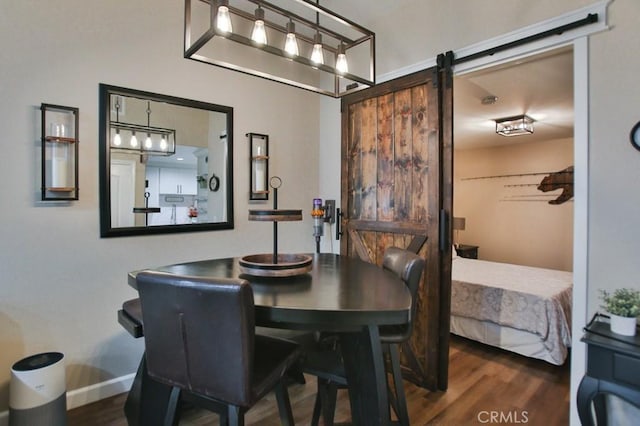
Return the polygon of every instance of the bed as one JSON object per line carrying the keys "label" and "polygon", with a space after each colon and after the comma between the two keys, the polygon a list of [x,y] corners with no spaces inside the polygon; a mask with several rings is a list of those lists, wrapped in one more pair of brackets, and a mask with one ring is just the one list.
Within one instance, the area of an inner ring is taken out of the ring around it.
{"label": "bed", "polygon": [[573,278],[570,272],[462,258],[454,255],[452,269],[451,333],[531,357],[540,359],[556,365],[561,365],[565,362],[571,342],[571,311]]}

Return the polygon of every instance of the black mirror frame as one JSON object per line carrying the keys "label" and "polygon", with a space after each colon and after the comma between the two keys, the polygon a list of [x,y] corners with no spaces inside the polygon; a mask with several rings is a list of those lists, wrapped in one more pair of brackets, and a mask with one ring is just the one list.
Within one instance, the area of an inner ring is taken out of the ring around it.
{"label": "black mirror frame", "polygon": [[[159,234],[234,229],[233,162],[233,107],[214,104],[182,98],[104,84],[100,82],[99,87],[99,185],[100,207],[100,237],[110,237]],[[227,192],[227,221],[225,222],[153,226],[149,227],[129,227],[111,228],[110,171],[110,145],[108,141],[108,125],[110,118],[110,98],[111,94],[136,97],[194,108],[226,113],[227,139],[229,155],[226,180]]]}

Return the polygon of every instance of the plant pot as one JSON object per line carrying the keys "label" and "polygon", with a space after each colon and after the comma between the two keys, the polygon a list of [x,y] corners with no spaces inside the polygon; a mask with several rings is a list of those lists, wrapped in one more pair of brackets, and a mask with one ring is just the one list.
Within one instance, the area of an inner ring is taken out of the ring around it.
{"label": "plant pot", "polygon": [[610,314],[610,328],[612,332],[618,334],[626,336],[635,336],[636,332],[636,326],[637,322],[636,317],[624,317],[612,314]]}

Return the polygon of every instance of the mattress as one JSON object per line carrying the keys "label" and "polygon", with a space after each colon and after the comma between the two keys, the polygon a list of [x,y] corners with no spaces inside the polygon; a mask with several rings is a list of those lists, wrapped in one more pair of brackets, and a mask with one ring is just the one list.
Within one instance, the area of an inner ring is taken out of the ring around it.
{"label": "mattress", "polygon": [[[572,273],[563,271],[470,259],[456,257],[452,263],[452,299],[451,304],[452,324],[451,331],[456,334],[526,355],[535,357],[559,365],[564,363],[571,340],[570,326],[571,322]],[[530,346],[534,340],[538,340],[537,347]]]}

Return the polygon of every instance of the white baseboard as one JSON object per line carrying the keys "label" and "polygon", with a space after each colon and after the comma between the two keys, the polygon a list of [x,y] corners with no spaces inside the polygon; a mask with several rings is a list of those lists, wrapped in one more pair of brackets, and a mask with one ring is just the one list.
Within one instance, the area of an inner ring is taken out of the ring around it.
{"label": "white baseboard", "polygon": [[136,373],[131,374],[112,379],[92,385],[67,392],[67,409],[69,410],[107,398],[130,390],[135,374]]}
{"label": "white baseboard", "polygon": [[[128,375],[123,376],[106,381],[67,392],[66,400],[67,406],[67,410],[69,410],[98,401],[130,390],[135,374],[133,373]],[[8,426],[9,422],[9,410],[0,412],[0,426]]]}

